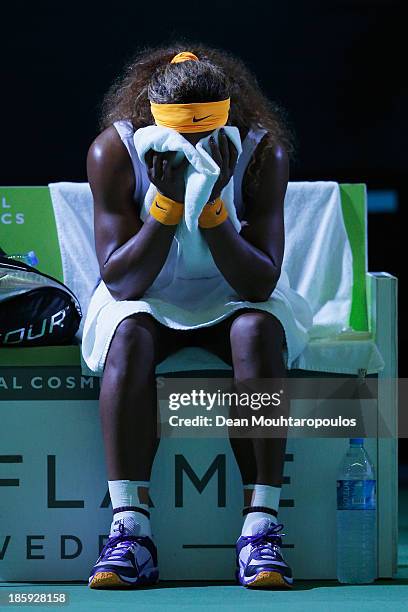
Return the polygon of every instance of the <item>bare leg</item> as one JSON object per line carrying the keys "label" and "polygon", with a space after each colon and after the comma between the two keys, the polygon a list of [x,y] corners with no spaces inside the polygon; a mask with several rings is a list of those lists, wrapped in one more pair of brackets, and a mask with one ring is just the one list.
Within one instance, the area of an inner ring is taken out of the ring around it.
{"label": "bare leg", "polygon": [[[233,321],[230,332],[231,346],[235,382],[238,388],[247,380],[256,379],[278,379],[277,392],[284,384],[286,373],[282,352],[284,341],[284,330],[278,319],[269,313],[259,311],[243,313]],[[278,487],[282,486],[286,443],[286,436],[282,438],[263,438],[253,437],[252,442],[256,468],[256,473],[250,476],[245,472],[243,478],[244,484],[253,484],[258,483],[272,485]],[[252,477],[252,481],[247,479]]]}
{"label": "bare leg", "polygon": [[178,348],[177,340],[180,336],[160,324],[149,315],[142,313],[138,313],[127,318],[120,323],[116,330],[109,348],[104,370],[99,402],[107,466],[108,480],[122,480],[149,481],[153,461],[158,447],[157,422],[156,414],[157,404],[155,369],[156,364]]}
{"label": "bare leg", "polygon": [[[206,342],[208,348],[233,366],[235,383],[238,389],[248,380],[265,378],[282,380],[282,385],[286,376],[286,370],[282,354],[285,338],[285,333],[282,325],[278,319],[269,313],[253,310],[241,310],[220,324],[208,329]],[[230,438],[231,445],[245,485],[258,483],[281,487],[282,483],[286,443],[286,436],[282,438]],[[248,416],[248,407],[239,416]],[[250,499],[246,498],[244,504],[249,505]]]}

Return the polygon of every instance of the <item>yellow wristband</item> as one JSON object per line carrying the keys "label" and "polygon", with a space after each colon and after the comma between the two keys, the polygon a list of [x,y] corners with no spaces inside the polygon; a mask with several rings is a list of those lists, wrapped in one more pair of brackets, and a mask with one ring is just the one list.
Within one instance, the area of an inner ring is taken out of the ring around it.
{"label": "yellow wristband", "polygon": [[157,193],[150,209],[149,212],[156,220],[165,225],[177,225],[183,216],[184,204],[175,201],[159,193]]}
{"label": "yellow wristband", "polygon": [[225,205],[222,199],[219,197],[212,203],[207,203],[204,207],[199,217],[198,221],[200,228],[212,228],[217,226],[224,222],[228,217],[228,213]]}

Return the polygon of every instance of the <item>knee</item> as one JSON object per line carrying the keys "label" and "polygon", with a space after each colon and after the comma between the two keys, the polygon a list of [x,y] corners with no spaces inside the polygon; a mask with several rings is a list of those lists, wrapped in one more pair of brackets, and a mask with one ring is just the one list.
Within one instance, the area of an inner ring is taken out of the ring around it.
{"label": "knee", "polygon": [[116,328],[108,351],[107,361],[111,367],[115,367],[122,372],[128,371],[136,366],[146,372],[150,371],[154,371],[155,361],[155,341],[154,322],[151,322],[149,316],[142,313],[129,316],[121,321]]}
{"label": "knee", "polygon": [[[271,314],[258,311],[256,312],[249,312],[239,316],[233,323],[231,327],[231,348],[234,370],[234,378],[236,383],[242,382],[249,379],[276,378],[284,379],[285,375],[285,366],[283,357],[284,331],[283,327],[279,320]],[[268,392],[270,388],[264,390]]]}
{"label": "knee", "polygon": [[284,330],[279,320],[273,315],[269,313],[259,311],[245,313],[236,318],[231,327],[230,337],[232,350],[237,354],[237,352],[256,352],[258,355],[267,349],[269,352],[274,349],[282,350],[284,341]]}

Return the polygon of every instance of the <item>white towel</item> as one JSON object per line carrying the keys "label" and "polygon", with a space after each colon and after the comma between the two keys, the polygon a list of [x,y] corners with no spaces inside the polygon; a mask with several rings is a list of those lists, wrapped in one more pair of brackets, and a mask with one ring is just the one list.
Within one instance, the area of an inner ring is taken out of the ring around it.
{"label": "white towel", "polygon": [[[351,252],[343,220],[339,188],[338,184],[333,182],[290,182],[284,204],[285,230],[285,253],[279,285],[286,295],[290,295],[290,304],[299,301],[298,310],[303,310],[305,300],[313,315],[313,326],[307,331],[311,338],[333,336],[348,326],[352,289],[352,269]],[[95,252],[93,221],[93,197],[88,183],[59,182],[50,184],[50,193],[55,215],[64,273],[64,282],[78,296],[85,318],[93,288],[100,280],[98,265]],[[127,303],[121,302],[117,305],[124,309]],[[81,339],[83,324],[77,335]],[[307,363],[303,363],[303,368],[308,370]],[[284,289],[289,285],[290,292]]]}
{"label": "white towel", "polygon": [[89,183],[58,182],[49,184],[50,194],[53,206],[61,255],[63,275],[63,282],[72,290],[79,300],[84,315],[76,336],[79,340],[82,336],[84,322],[91,295],[100,280],[100,272],[95,250],[93,218],[93,198]]}
{"label": "white towel", "polygon": [[[208,276],[214,268],[214,262],[210,251],[198,228],[198,218],[204,206],[209,199],[213,187],[220,173],[220,168],[212,158],[210,152],[209,140],[212,135],[218,143],[219,128],[206,137],[202,139],[194,146],[179,133],[172,129],[159,126],[148,126],[135,131],[134,138],[134,144],[140,160],[145,164],[145,154],[151,149],[160,152],[175,151],[179,152],[175,160],[176,165],[185,156],[189,162],[185,172],[186,189],[185,196],[184,216],[176,231],[176,239],[183,248],[179,248],[175,276],[182,278],[198,278]],[[226,206],[230,220],[237,231],[241,230],[241,225],[237,217],[233,199],[233,177],[221,192],[221,196]],[[146,219],[153,201],[157,193],[156,187],[151,184],[145,196],[141,213],[142,221]],[[225,133],[235,146],[239,156],[243,152],[239,131],[236,127],[224,126]]]}
{"label": "white towel", "polygon": [[287,273],[290,286],[307,301],[313,314],[313,326],[309,333],[311,338],[330,337],[344,330],[348,325],[352,302],[353,271],[352,266],[352,253],[343,217],[339,184],[331,181],[317,181],[315,182],[297,182],[289,183],[288,192],[285,201],[285,250],[282,270]]}
{"label": "white towel", "polygon": [[[342,215],[339,186],[336,182],[323,181],[309,182],[289,182],[285,203],[285,253],[282,270],[287,274],[291,288],[304,297],[313,312],[313,327],[310,331],[311,337],[328,337],[339,332],[348,325],[348,317],[351,305],[352,272],[351,251]],[[93,200],[91,191],[88,183],[58,182],[49,185],[57,228],[65,283],[78,297],[85,317],[92,291],[100,279],[98,264],[95,252],[93,221]]]}

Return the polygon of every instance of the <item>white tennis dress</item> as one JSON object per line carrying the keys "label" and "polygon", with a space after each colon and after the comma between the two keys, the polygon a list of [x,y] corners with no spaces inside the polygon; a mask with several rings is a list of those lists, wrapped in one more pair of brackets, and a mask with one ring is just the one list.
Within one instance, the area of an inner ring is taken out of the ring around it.
{"label": "white tennis dress", "polygon": [[[174,238],[167,258],[162,270],[140,300],[115,300],[101,278],[91,298],[83,327],[82,350],[83,359],[93,372],[102,373],[108,350],[116,328],[123,319],[137,312],[149,313],[162,324],[175,329],[185,330],[214,325],[239,309],[250,308],[270,312],[279,319],[285,330],[284,360],[288,369],[305,347],[309,338],[308,332],[312,325],[313,317],[310,307],[304,298],[290,287],[287,274],[282,266],[280,278],[270,298],[263,302],[243,301],[225,279],[214,263],[212,272],[201,278],[188,279],[175,276],[177,251],[180,255],[180,246]],[[136,187],[134,195],[135,205],[140,209],[150,183],[147,174],[145,165],[139,160],[133,140],[134,130],[130,120],[116,121],[114,125],[130,156],[135,173]],[[233,174],[234,188],[234,202],[239,220],[245,219],[245,211],[241,191],[242,180],[246,168],[257,145],[266,132],[262,127],[251,128],[242,144],[242,151]]]}

